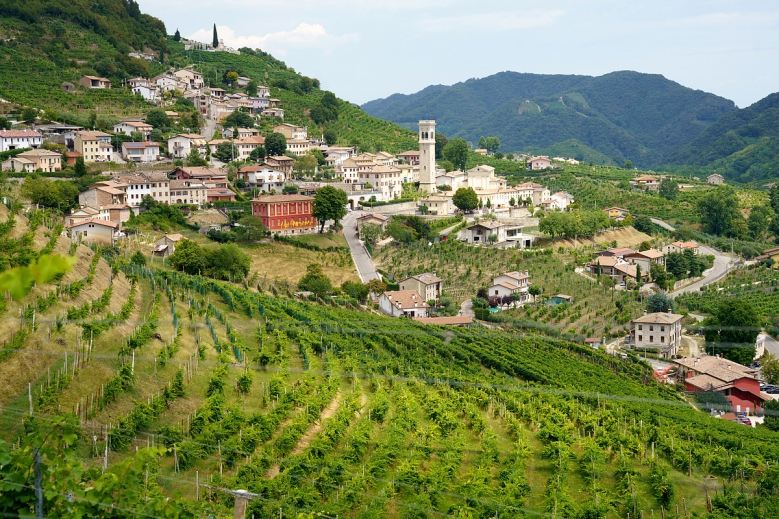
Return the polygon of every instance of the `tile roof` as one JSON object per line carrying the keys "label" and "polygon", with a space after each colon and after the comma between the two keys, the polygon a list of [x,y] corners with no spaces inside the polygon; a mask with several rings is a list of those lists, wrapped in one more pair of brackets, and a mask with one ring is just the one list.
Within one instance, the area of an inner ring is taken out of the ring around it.
{"label": "tile roof", "polygon": [[391,302],[393,306],[400,309],[428,308],[428,304],[416,290],[402,290],[400,291],[386,291],[383,295]]}
{"label": "tile roof", "polygon": [[601,266],[612,267],[616,266],[619,261],[619,258],[612,256],[598,256],[593,261],[593,265],[597,265]]}
{"label": "tile roof", "polygon": [[489,229],[494,229],[506,226],[502,223],[497,221],[490,221],[482,221],[475,224],[469,227],[469,229],[477,227],[483,227]]}
{"label": "tile roof", "polygon": [[311,201],[315,198],[306,195],[290,194],[291,195],[271,195],[261,196],[251,201],[253,202],[262,203],[296,202]]}
{"label": "tile roof", "polygon": [[388,217],[378,213],[370,213],[361,216],[357,219],[365,219],[372,218],[377,219],[383,221],[387,221]]}
{"label": "tile roof", "polygon": [[665,256],[664,252],[654,249],[648,249],[648,250],[636,252],[629,254],[624,255],[628,257],[642,256],[651,259],[655,259],[660,258]]}
{"label": "tile roof", "polygon": [[111,221],[96,219],[86,219],[88,220],[83,220],[77,223],[72,224],[67,227],[72,229],[72,228],[83,225],[88,224],[96,224],[101,225],[115,229],[119,227],[118,223]]}
{"label": "tile roof", "polygon": [[633,319],[633,323],[666,324],[671,324],[675,323],[683,318],[683,316],[678,314],[674,314],[659,312],[650,313],[641,317]]}
{"label": "tile roof", "polygon": [[699,248],[699,246],[696,242],[692,241],[680,242],[682,241],[677,241],[672,243],[672,245],[682,249],[687,248],[696,249],[694,248]]}
{"label": "tile roof", "polygon": [[155,142],[122,142],[122,146],[129,149],[132,148],[142,149],[143,148],[148,148],[159,147],[159,143]]}
{"label": "tile roof", "polygon": [[406,279],[415,279],[421,282],[426,285],[436,283],[443,281],[442,279],[433,273],[425,273],[411,276]]}
{"label": "tile roof", "polygon": [[42,138],[41,134],[37,132],[32,130],[25,129],[23,130],[0,130],[0,138],[22,138],[37,137]]}
{"label": "tile roof", "polygon": [[35,149],[18,154],[17,157],[61,157],[61,153],[60,153],[40,148],[42,149]]}

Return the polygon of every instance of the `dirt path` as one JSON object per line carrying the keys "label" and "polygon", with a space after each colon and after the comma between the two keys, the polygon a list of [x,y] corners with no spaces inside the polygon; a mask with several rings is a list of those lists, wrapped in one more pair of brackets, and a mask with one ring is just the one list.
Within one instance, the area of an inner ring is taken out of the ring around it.
{"label": "dirt path", "polygon": [[[340,389],[336,395],[327,407],[323,409],[318,420],[313,423],[301,437],[289,456],[294,456],[303,453],[317,435],[321,433],[323,429],[323,422],[333,417],[343,400],[343,396]],[[274,479],[280,473],[280,464],[274,464],[266,473],[266,479]]]}

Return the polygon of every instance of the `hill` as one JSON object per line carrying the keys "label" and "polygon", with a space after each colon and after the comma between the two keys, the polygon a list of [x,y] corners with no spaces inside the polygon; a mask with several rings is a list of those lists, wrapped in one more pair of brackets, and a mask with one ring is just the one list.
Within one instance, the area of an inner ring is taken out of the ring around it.
{"label": "hill", "polygon": [[[41,118],[89,126],[94,117],[98,128],[107,129],[120,119],[142,116],[154,107],[122,85],[124,80],[138,76],[150,77],[175,67],[191,66],[202,73],[209,85],[235,91],[225,80],[226,71],[234,71],[271,86],[271,95],[283,101],[286,122],[308,127],[310,136],[318,136],[328,129],[334,130],[339,143],[358,145],[366,150],[404,151],[416,145],[415,134],[391,123],[369,116],[353,104],[338,99],[338,119],[315,122],[311,115],[325,93],[315,78],[306,78],[270,55],[257,49],[242,48],[239,55],[222,52],[184,51],[184,45],[169,36],[162,21],[141,13],[134,0],[79,0],[65,4],[36,0],[13,0],[0,4],[0,98],[12,104],[1,107],[6,116],[20,113],[22,107],[32,107],[42,111]],[[86,89],[78,86],[78,79],[84,75],[104,76],[111,80],[113,87],[109,90]],[[142,52],[156,57],[151,60],[130,57],[129,52]],[[66,92],[60,87],[64,81],[77,85],[75,92]]]}
{"label": "hill", "polygon": [[744,183],[776,178],[779,174],[779,93],[774,93],[748,107],[727,113],[695,139],[667,158],[669,164],[688,166],[688,170],[707,173],[718,172],[730,180]]}
{"label": "hill", "polygon": [[705,92],[692,90],[658,75],[621,71],[597,77],[569,75],[545,75],[504,72],[481,79],[473,79],[450,86],[432,86],[412,95],[396,94],[387,98],[368,102],[362,106],[367,113],[410,127],[420,119],[436,119],[446,136],[462,137],[476,144],[480,136],[494,135],[500,137],[503,151],[521,151],[533,148],[546,148],[573,139],[605,155],[620,165],[628,158],[640,167],[658,163],[664,155],[691,141],[723,115],[737,108],[731,101]]}

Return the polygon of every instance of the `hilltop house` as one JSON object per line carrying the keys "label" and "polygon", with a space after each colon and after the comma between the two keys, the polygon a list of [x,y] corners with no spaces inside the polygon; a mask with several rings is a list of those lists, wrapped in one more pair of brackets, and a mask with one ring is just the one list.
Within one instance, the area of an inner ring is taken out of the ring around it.
{"label": "hilltop house", "polygon": [[681,343],[682,327],[681,323],[683,315],[658,312],[648,314],[632,320],[629,342],[634,348],[657,350],[665,358],[670,358],[677,355]]}
{"label": "hilltop house", "polygon": [[630,253],[623,256],[624,259],[632,264],[639,266],[643,272],[649,272],[652,264],[665,265],[665,255],[663,252],[653,249]]}
{"label": "hilltop house", "polygon": [[437,302],[442,293],[443,280],[433,272],[415,275],[405,279],[399,282],[399,286],[402,291],[414,291],[423,296],[426,301],[433,300]]}
{"label": "hilltop house", "polygon": [[619,221],[621,221],[628,217],[631,213],[626,209],[621,208],[614,206],[616,207],[611,207],[603,209],[608,214],[609,218]]}
{"label": "hilltop house", "polygon": [[382,312],[393,317],[407,317],[411,318],[424,317],[428,317],[428,310],[429,306],[419,293],[414,290],[402,290],[400,291],[387,291],[381,294],[379,298],[379,307]]}
{"label": "hilltop house", "polygon": [[668,245],[663,248],[663,252],[667,254],[674,252],[683,252],[688,249],[693,251],[693,253],[698,254],[699,252],[699,246],[696,242],[692,241],[683,242],[681,241],[675,241]]}
{"label": "hilltop house", "polygon": [[284,188],[287,177],[285,173],[276,170],[265,165],[248,165],[240,168],[237,172],[238,177],[242,179],[249,187],[255,187],[268,193],[274,190],[280,193]]}
{"label": "hilltop house", "polygon": [[552,167],[552,162],[548,157],[544,156],[537,156],[529,159],[527,163],[527,170],[539,170],[548,169]]}
{"label": "hilltop house", "polygon": [[165,257],[172,255],[175,251],[176,244],[185,238],[180,234],[166,234],[166,235],[157,240],[152,250],[152,254],[156,256]]}
{"label": "hilltop house", "polygon": [[644,175],[636,178],[630,181],[632,187],[644,190],[657,191],[659,187],[659,180],[655,177]]}
{"label": "hilltop house", "polygon": [[273,127],[273,132],[280,133],[285,136],[286,139],[291,140],[308,140],[307,127],[297,126],[293,124],[286,123],[282,123],[277,125]]}
{"label": "hilltop house", "polygon": [[712,174],[707,177],[707,182],[710,184],[718,185],[723,184],[725,179],[722,175],[715,173],[716,174]]}
{"label": "hilltop house", "polygon": [[[597,275],[608,275],[615,279],[619,282],[624,283],[627,279],[631,279],[635,280],[639,274],[637,266],[632,264],[620,257],[612,256],[597,256],[588,267],[589,271]],[[641,275],[642,278],[648,275],[648,270],[641,268]]]}
{"label": "hilltop house", "polygon": [[770,400],[771,396],[760,391],[760,383],[758,379],[758,371],[718,356],[704,356],[695,358],[683,357],[672,362],[678,366],[677,375],[678,381],[684,383],[686,391],[694,393],[705,392],[720,392],[726,397],[735,412],[742,412],[751,413],[761,411],[764,402]]}

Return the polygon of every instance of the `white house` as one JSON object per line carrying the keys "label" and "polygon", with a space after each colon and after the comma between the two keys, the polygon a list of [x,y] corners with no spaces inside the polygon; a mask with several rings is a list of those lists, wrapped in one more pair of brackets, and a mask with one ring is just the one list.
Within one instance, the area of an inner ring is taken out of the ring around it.
{"label": "white house", "polygon": [[128,136],[137,131],[143,134],[145,140],[149,140],[153,127],[148,123],[137,121],[124,121],[113,126],[114,133],[128,135]]}
{"label": "white house", "polygon": [[26,148],[31,148],[35,149],[40,147],[43,137],[40,133],[32,130],[25,129],[23,130],[0,130],[0,152],[17,149]]}
{"label": "white house", "polygon": [[[467,243],[477,245],[495,243],[501,243],[506,241],[506,228],[505,224],[492,220],[484,220],[465,229],[465,240]],[[497,237],[496,241],[490,241],[489,236],[496,235]]]}
{"label": "white house", "polygon": [[529,159],[527,163],[527,170],[540,170],[547,169],[551,168],[552,164],[551,160],[545,156],[537,156]]}
{"label": "white house", "polygon": [[507,272],[493,279],[493,284],[488,289],[488,293],[489,297],[501,297],[511,295],[515,297],[517,302],[524,303],[528,302],[532,299],[529,294],[530,278],[528,271],[521,272],[516,271],[512,272]]}
{"label": "white house", "polygon": [[700,247],[696,242],[692,241],[688,241],[684,242],[680,241],[675,241],[668,245],[663,248],[663,252],[667,254],[674,252],[683,252],[688,249],[693,251],[693,253],[698,254]]}
{"label": "white house", "polygon": [[426,207],[429,214],[436,215],[447,215],[455,212],[455,208],[451,196],[447,197],[443,196],[434,195],[420,200],[419,203],[420,207]]}
{"label": "white house", "polygon": [[200,206],[208,202],[208,186],[200,180],[191,179],[177,180],[170,180],[170,204],[188,204]]}
{"label": "white house", "polygon": [[238,171],[238,177],[244,180],[248,186],[257,188],[269,193],[272,189],[280,193],[283,189],[288,176],[284,173],[266,166],[250,165],[242,167]]}
{"label": "white house", "polygon": [[552,195],[547,201],[541,205],[548,205],[548,209],[554,209],[563,211],[567,209],[569,205],[574,204],[574,197],[566,192],[558,192]]}
{"label": "white house", "polygon": [[133,94],[142,96],[146,100],[152,102],[156,102],[158,98],[158,90],[155,86],[149,85],[139,85],[131,87]]}
{"label": "white house", "polygon": [[287,151],[299,157],[307,154],[310,150],[310,142],[306,139],[291,139],[287,141]]}
{"label": "white house", "polygon": [[198,149],[201,157],[205,156],[207,148],[207,143],[205,139],[202,135],[192,134],[179,134],[174,137],[168,139],[168,148],[169,152],[174,159],[183,159],[187,157],[193,147]]}
{"label": "white house", "polygon": [[379,300],[379,306],[382,312],[393,317],[407,317],[411,318],[428,316],[428,304],[420,294],[414,290],[406,290],[404,291],[387,291],[380,295]]}
{"label": "white house", "polygon": [[96,219],[88,219],[72,224],[68,226],[69,233],[72,240],[79,240],[84,243],[97,243],[105,245],[113,245],[120,225],[116,222]]}
{"label": "white house", "polygon": [[122,156],[125,160],[144,163],[153,162],[157,159],[160,154],[160,150],[159,143],[146,141],[148,142],[122,142]]}
{"label": "white house", "polygon": [[724,183],[724,176],[716,173],[712,174],[707,177],[707,182],[711,184],[719,185]]}

